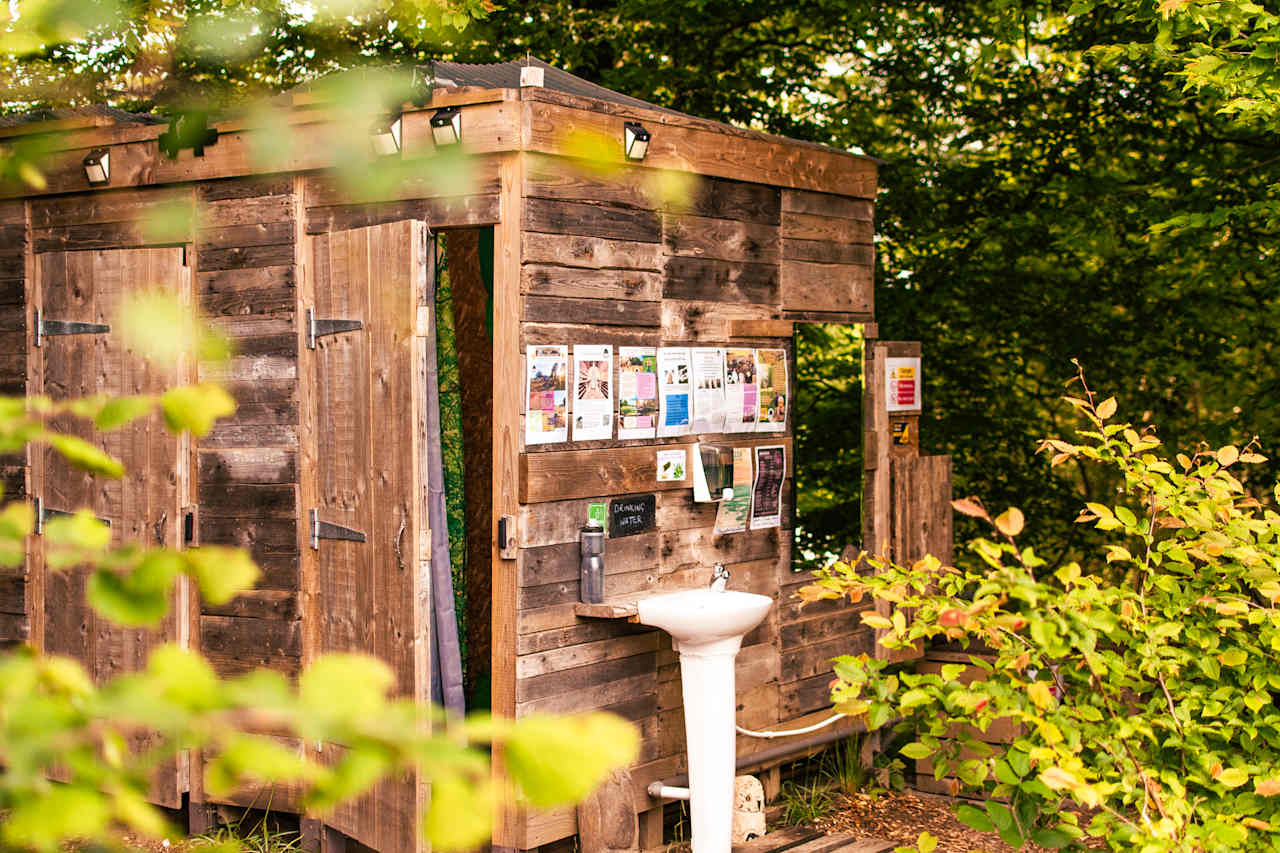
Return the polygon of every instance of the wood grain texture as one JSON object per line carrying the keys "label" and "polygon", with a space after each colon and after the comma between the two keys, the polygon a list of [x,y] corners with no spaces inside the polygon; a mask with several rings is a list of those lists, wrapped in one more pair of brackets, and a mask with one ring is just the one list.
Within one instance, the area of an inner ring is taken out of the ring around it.
{"label": "wood grain texture", "polygon": [[[320,519],[364,532],[366,542],[321,540],[318,554],[314,619],[318,619],[318,652],[359,651],[382,659],[395,674],[397,694],[421,696],[416,643],[420,620],[418,546],[423,528],[418,467],[418,413],[416,323],[425,237],[423,223],[407,221],[321,235],[312,240],[317,315],[361,320],[362,329],[318,339],[315,354],[316,495]],[[417,848],[414,815],[416,782],[383,782],[361,801],[337,809],[326,821],[345,834],[379,851],[407,851]]]}
{"label": "wood grain texture", "polygon": [[[181,509],[186,500],[185,440],[168,433],[157,412],[110,433],[96,433],[84,421],[64,415],[51,419],[51,429],[83,438],[121,461],[127,473],[117,481],[105,480],[75,469],[52,449],[42,447],[32,490],[50,508],[69,510],[85,507],[110,521],[113,544],[180,547]],[[181,299],[189,298],[188,273],[178,249],[138,249],[46,254],[38,259],[39,295],[46,317],[110,325],[126,299],[152,289]],[[175,606],[157,631],[121,628],[96,615],[87,604],[85,589],[91,569],[80,567],[44,575],[41,603],[42,641],[47,650],[80,660],[98,682],[144,667],[149,651],[162,642],[184,643],[189,633],[186,610]],[[52,337],[40,349],[40,389],[56,401],[98,393],[115,395],[157,393],[174,381],[190,381],[189,364],[179,364],[176,376],[141,359],[118,334]],[[169,807],[177,807],[187,790],[186,756],[161,767],[153,777],[152,799]],[[149,737],[137,734],[131,745],[142,749]],[[36,537],[33,548],[48,547],[43,537]],[[43,554],[32,562],[44,566]]]}
{"label": "wood grain texture", "polygon": [[[519,471],[523,385],[521,352],[519,348],[521,319],[520,272],[522,237],[525,230],[524,209],[521,199],[526,167],[523,155],[508,155],[501,161],[501,184],[503,219],[494,229],[493,336],[493,406],[491,496],[493,525],[488,532],[492,573],[491,623],[491,707],[494,714],[505,719],[517,717],[515,660],[517,583],[515,562],[504,559],[498,540],[497,526],[502,516],[515,517],[518,511]],[[499,807],[495,812],[494,846],[511,846],[516,842],[518,821],[512,811]],[[500,758],[494,758],[493,771],[500,784],[503,771]]]}

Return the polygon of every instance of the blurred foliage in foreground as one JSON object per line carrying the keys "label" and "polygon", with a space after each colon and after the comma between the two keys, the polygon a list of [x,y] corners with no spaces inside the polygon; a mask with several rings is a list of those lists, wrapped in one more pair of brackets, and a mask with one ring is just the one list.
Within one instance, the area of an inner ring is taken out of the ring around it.
{"label": "blurred foliage in foreground", "polygon": [[[182,835],[147,799],[152,771],[183,750],[200,749],[206,757],[204,789],[218,797],[248,786],[287,782],[301,789],[308,813],[316,815],[370,790],[376,782],[416,769],[431,783],[431,798],[421,828],[433,847],[443,850],[472,849],[488,837],[497,803],[515,798],[541,808],[581,800],[609,771],[634,759],[639,741],[632,725],[604,713],[504,721],[482,716],[450,721],[434,710],[390,695],[394,679],[388,667],[376,658],[351,654],[324,655],[305,668],[295,687],[280,673],[265,670],[221,680],[199,654],[167,644],[153,650],[145,668],[96,685],[79,661],[19,649],[0,656],[0,846],[52,852],[75,840],[123,846],[127,831],[151,840]],[[112,544],[110,527],[86,511],[48,521],[44,530],[48,571],[91,568],[87,597],[97,614],[123,626],[154,627],[165,617],[181,577],[190,578],[206,602],[220,605],[254,584],[259,573],[244,550],[210,546],[179,551]],[[97,478],[119,478],[124,467],[94,443],[49,429],[49,416],[72,414],[108,431],[145,418],[161,419],[168,430],[202,436],[236,405],[218,385],[176,386],[156,396],[99,397],[55,402],[43,397],[0,400],[0,451],[19,450],[31,443],[45,444]],[[30,505],[13,501],[0,510],[0,567],[20,567],[35,523]],[[171,357],[190,331],[187,322],[140,326],[129,340],[135,353]],[[342,757],[330,765],[311,759],[312,751],[282,747],[279,737],[344,746]],[[496,787],[490,768],[490,750],[501,754],[510,788]],[[125,306],[161,315],[182,310],[151,294],[146,306]],[[127,337],[132,327],[122,315],[116,323]]]}

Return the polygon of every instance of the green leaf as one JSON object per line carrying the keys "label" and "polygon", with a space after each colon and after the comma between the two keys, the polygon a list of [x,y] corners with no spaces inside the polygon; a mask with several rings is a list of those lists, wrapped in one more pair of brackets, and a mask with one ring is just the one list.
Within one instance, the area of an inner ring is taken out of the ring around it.
{"label": "green leaf", "polygon": [[188,430],[197,437],[202,437],[208,433],[217,419],[235,414],[236,406],[235,400],[220,386],[215,383],[202,383],[197,385],[178,387],[165,392],[161,400],[162,411],[167,425],[174,432]]}
{"label": "green leaf", "polygon": [[153,678],[156,686],[167,700],[194,711],[199,711],[219,707],[222,703],[220,695],[220,683],[210,664],[200,655],[190,650],[166,643],[154,650],[148,659],[147,671]]}
{"label": "green leaf", "polygon": [[168,597],[169,587],[151,588],[148,584],[135,582],[132,574],[122,574],[106,569],[98,569],[92,573],[89,579],[86,592],[89,603],[97,612],[112,622],[125,627],[155,627],[159,625],[168,611]]}
{"label": "green leaf", "polygon": [[1231,667],[1236,667],[1245,663],[1248,659],[1248,654],[1245,650],[1238,648],[1232,648],[1222,653],[1218,658],[1223,665]]}
{"label": "green leaf", "polygon": [[355,720],[371,715],[386,706],[388,693],[396,681],[387,664],[373,657],[355,654],[329,654],[319,658],[304,671],[299,682],[299,697],[305,705],[335,719]]}
{"label": "green leaf", "polygon": [[180,552],[186,563],[186,571],[193,576],[199,585],[202,598],[212,604],[218,605],[227,603],[239,593],[252,588],[261,573],[245,549],[206,545]]}
{"label": "green leaf", "polygon": [[905,745],[901,750],[901,754],[908,758],[919,760],[927,758],[934,753],[934,749],[930,748],[919,742],[915,742]]}
{"label": "green leaf", "polygon": [[546,807],[575,802],[586,796],[613,770],[630,764],[638,753],[639,739],[635,726],[611,714],[590,713],[570,716],[535,716],[519,720],[505,738],[503,752],[506,769],[535,807]]}
{"label": "green leaf", "polygon": [[933,853],[937,846],[938,842],[938,838],[930,833],[926,831],[919,835],[916,846],[920,853]]}
{"label": "green leaf", "polygon": [[963,804],[956,807],[956,818],[966,825],[980,832],[993,833],[997,830],[987,814],[972,805]]}
{"label": "green leaf", "polygon": [[1052,829],[1042,829],[1034,831],[1031,836],[1032,843],[1046,849],[1057,849],[1065,846],[1073,840],[1073,837],[1058,829],[1054,828]]}
{"label": "green leaf", "polygon": [[899,706],[900,710],[905,711],[918,706],[927,705],[933,702],[933,696],[926,690],[921,688],[914,688],[904,692],[899,699]]}
{"label": "green leaf", "polygon": [[331,767],[329,773],[317,783],[306,799],[308,807],[325,810],[341,802],[353,799],[367,792],[385,775],[393,768],[393,755],[376,744],[362,744],[346,750],[341,760]]}
{"label": "green leaf", "polygon": [[465,851],[475,849],[488,840],[492,831],[492,817],[495,809],[496,797],[492,782],[486,775],[470,780],[454,775],[432,778],[430,804],[422,824],[422,831],[433,848],[442,851]]}
{"label": "green leaf", "polygon": [[205,784],[211,793],[222,797],[250,782],[284,782],[305,781],[316,777],[320,771],[299,755],[296,749],[287,747],[269,737],[237,733],[229,738],[222,750],[206,763]]}
{"label": "green leaf", "polygon": [[1001,803],[992,800],[985,803],[986,812],[995,828],[1001,832],[1015,826],[1015,820],[1012,812],[1008,807]]}
{"label": "green leaf", "polygon": [[110,809],[104,794],[71,785],[54,785],[38,796],[28,798],[15,804],[9,811],[0,827],[0,836],[11,846],[32,848],[43,851],[54,851],[70,840],[97,837],[105,830],[110,817]]}
{"label": "green leaf", "polygon": [[71,465],[91,473],[113,478],[120,478],[125,473],[121,463],[85,440],[72,435],[50,433],[46,435],[46,442]]}
{"label": "green leaf", "polygon": [[45,525],[43,535],[49,545],[88,550],[104,550],[110,545],[111,527],[95,517],[92,512],[86,509],[81,509],[69,516],[61,516],[50,519]]}
{"label": "green leaf", "polygon": [[1240,768],[1228,768],[1219,774],[1216,781],[1228,788],[1236,788],[1246,783],[1249,778],[1248,772]]}
{"label": "green leaf", "polygon": [[891,629],[894,625],[889,619],[873,612],[862,612],[861,619],[864,624],[875,629]]}
{"label": "green leaf", "polygon": [[95,426],[101,430],[114,430],[150,413],[155,406],[155,398],[150,395],[142,395],[110,398],[94,416]]}

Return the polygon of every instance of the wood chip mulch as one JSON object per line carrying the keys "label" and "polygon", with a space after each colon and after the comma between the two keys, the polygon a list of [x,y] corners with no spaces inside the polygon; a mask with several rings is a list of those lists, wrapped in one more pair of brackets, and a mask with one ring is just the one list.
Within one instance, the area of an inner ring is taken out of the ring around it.
{"label": "wood chip mulch", "polygon": [[927,831],[939,838],[937,853],[1008,853],[1015,849],[1003,843],[997,836],[979,832],[959,822],[954,815],[954,799],[915,792],[893,792],[875,796],[859,793],[841,795],[831,815],[817,822],[818,827],[829,833],[852,832],[863,838],[881,838],[913,846],[922,832]]}

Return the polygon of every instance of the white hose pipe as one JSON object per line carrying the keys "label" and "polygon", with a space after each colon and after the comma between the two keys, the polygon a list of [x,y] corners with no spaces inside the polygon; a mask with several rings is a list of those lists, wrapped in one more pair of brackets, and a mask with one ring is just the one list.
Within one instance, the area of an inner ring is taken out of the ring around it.
{"label": "white hose pipe", "polygon": [[837,713],[822,721],[809,726],[797,729],[784,731],[754,731],[735,725],[736,731],[740,734],[755,738],[770,739],[788,737],[806,734],[819,730],[845,717],[844,713]]}

